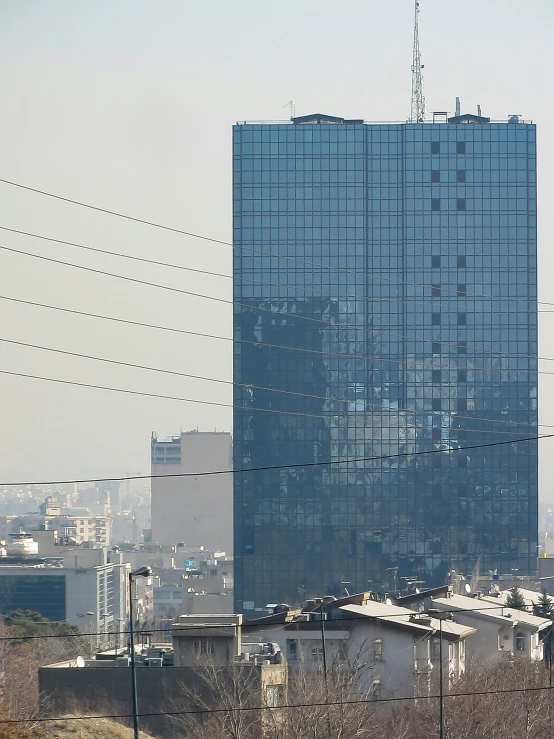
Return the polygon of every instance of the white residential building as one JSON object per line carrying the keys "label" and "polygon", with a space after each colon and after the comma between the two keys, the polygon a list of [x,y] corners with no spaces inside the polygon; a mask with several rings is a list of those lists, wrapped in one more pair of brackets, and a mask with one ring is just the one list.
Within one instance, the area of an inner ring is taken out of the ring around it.
{"label": "white residential building", "polygon": [[302,665],[304,669],[321,669],[324,639],[327,665],[340,668],[348,666],[356,669],[361,692],[377,695],[410,697],[429,694],[433,674],[438,676],[439,658],[442,650],[443,668],[445,679],[459,677],[465,669],[465,640],[474,633],[474,629],[449,619],[432,618],[401,607],[371,600],[364,593],[324,604],[322,624],[319,608],[294,616],[289,621],[283,612],[280,626],[270,617],[244,623],[244,629],[251,641],[256,636],[262,641],[270,638],[279,645],[292,668]]}
{"label": "white residential building", "polygon": [[472,659],[489,664],[498,663],[517,655],[526,656],[535,661],[540,661],[543,657],[543,646],[541,640],[543,633],[552,623],[549,619],[539,618],[525,611],[510,608],[496,598],[484,597],[470,597],[450,594],[446,597],[431,598],[431,607],[441,611],[453,613],[456,621],[475,629],[475,633],[468,641],[468,654]]}

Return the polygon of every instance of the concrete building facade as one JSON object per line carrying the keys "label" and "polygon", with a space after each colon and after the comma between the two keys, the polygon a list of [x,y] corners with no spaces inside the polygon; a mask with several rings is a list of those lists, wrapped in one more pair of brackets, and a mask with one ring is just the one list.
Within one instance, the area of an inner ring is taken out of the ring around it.
{"label": "concrete building facade", "polygon": [[193,473],[230,470],[232,463],[232,438],[229,432],[208,432],[190,431],[166,440],[159,440],[153,433],[151,441],[151,514],[152,544],[173,545],[183,542],[188,546],[201,545],[232,551],[233,533],[232,473],[198,477]]}

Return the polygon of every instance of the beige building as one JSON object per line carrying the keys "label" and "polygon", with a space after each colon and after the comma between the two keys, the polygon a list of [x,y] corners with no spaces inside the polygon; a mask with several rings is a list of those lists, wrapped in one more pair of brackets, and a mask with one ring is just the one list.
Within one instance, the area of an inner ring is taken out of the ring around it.
{"label": "beige building", "polygon": [[233,491],[232,474],[198,476],[193,473],[211,471],[230,470],[232,461],[232,438],[230,432],[206,432],[190,431],[166,440],[159,440],[154,433],[151,440],[151,523],[153,544],[172,545],[183,542],[188,546],[203,545],[229,551],[233,549]]}

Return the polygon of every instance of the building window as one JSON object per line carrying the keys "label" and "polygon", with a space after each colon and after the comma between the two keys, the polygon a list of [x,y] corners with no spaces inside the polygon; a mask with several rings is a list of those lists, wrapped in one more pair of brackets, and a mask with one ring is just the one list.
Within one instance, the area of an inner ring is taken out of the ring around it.
{"label": "building window", "polygon": [[432,401],[432,410],[435,411],[440,411],[441,409],[441,399],[439,398],[433,398]]}
{"label": "building window", "polygon": [[297,640],[289,639],[287,641],[287,660],[290,662],[296,662],[298,658],[298,645]]}
{"label": "building window", "polygon": [[465,141],[460,141],[456,143],[456,153],[459,154],[465,154],[466,152],[466,145]]}
{"label": "building window", "polygon": [[207,655],[214,654],[215,650],[214,643],[212,639],[202,639],[193,641],[193,649],[196,656]]}
{"label": "building window", "polygon": [[456,179],[457,183],[465,183],[466,181],[466,171],[464,170],[457,170]]}
{"label": "building window", "polygon": [[440,662],[440,648],[441,650],[440,641],[440,637],[432,637],[431,642],[431,662]]}
{"label": "building window", "polygon": [[440,383],[441,381],[441,370],[439,369],[433,369],[432,372],[432,382],[435,383]]}
{"label": "building window", "polygon": [[438,442],[441,440],[442,436],[442,431],[440,427],[433,427],[432,430],[432,440]]}
{"label": "building window", "polygon": [[440,152],[440,142],[436,141],[432,141],[431,144],[431,154],[439,154]]}
{"label": "building window", "polygon": [[376,639],[374,642],[374,661],[383,661],[383,643],[381,639]]}
{"label": "building window", "polygon": [[431,210],[434,211],[440,211],[440,199],[434,197],[431,201]]}
{"label": "building window", "polygon": [[435,355],[441,354],[441,343],[439,342],[432,342],[432,354]]}
{"label": "building window", "polygon": [[467,314],[464,312],[459,312],[457,316],[457,321],[458,325],[463,326],[465,326],[467,322]]}
{"label": "building window", "polygon": [[380,680],[377,679],[372,682],[371,692],[374,698],[380,698],[382,693],[382,686]]}
{"label": "building window", "polygon": [[465,399],[458,399],[457,406],[457,410],[460,411],[467,411],[467,399],[463,398]]}
{"label": "building window", "polygon": [[467,370],[465,369],[458,369],[457,372],[457,382],[460,383],[466,383],[467,381]]}
{"label": "building window", "polygon": [[441,286],[438,284],[434,284],[432,285],[432,289],[431,291],[432,297],[441,297]]}
{"label": "building window", "polygon": [[441,264],[441,259],[440,255],[435,255],[431,257],[431,267],[434,268],[440,268]]}
{"label": "building window", "polygon": [[458,354],[466,354],[467,352],[467,342],[465,341],[459,341],[457,345],[457,348]]}
{"label": "building window", "polygon": [[284,700],[284,686],[281,684],[277,684],[275,685],[266,685],[266,705],[272,708],[277,707],[283,704]]}
{"label": "building window", "polygon": [[522,632],[517,632],[515,638],[515,647],[516,651],[526,651],[526,635]]}
{"label": "building window", "polygon": [[467,261],[465,255],[458,255],[457,260],[457,267],[460,268],[466,268]]}
{"label": "building window", "polygon": [[212,568],[211,570],[210,568],[210,576],[213,577],[217,576],[217,570],[216,568]]}
{"label": "building window", "polygon": [[432,170],[431,173],[431,182],[435,183],[439,183],[440,181],[440,170]]}
{"label": "building window", "polygon": [[458,283],[457,288],[457,295],[460,297],[465,297],[467,294],[467,288],[466,284],[462,283]]}
{"label": "building window", "polygon": [[460,640],[459,645],[459,657],[460,661],[464,660],[465,658],[465,642],[464,640]]}
{"label": "building window", "polygon": [[437,312],[438,313],[432,313],[432,325],[437,326],[441,325],[441,314]]}
{"label": "building window", "polygon": [[460,211],[465,211],[466,209],[466,202],[465,198],[458,198],[457,201],[457,210]]}
{"label": "building window", "polygon": [[311,650],[311,658],[312,662],[322,662],[323,660],[323,648],[321,647],[312,647]]}

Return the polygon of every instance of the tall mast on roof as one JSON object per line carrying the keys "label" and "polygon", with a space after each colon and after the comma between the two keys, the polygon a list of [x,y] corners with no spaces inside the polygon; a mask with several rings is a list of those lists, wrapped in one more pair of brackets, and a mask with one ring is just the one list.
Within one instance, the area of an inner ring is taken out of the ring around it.
{"label": "tall mast on roof", "polygon": [[422,70],[425,66],[421,64],[421,58],[419,42],[419,26],[418,22],[419,16],[419,0],[415,0],[414,28],[413,47],[412,76],[411,110],[410,119],[410,123],[423,123],[425,114],[425,98],[423,94],[422,79]]}

